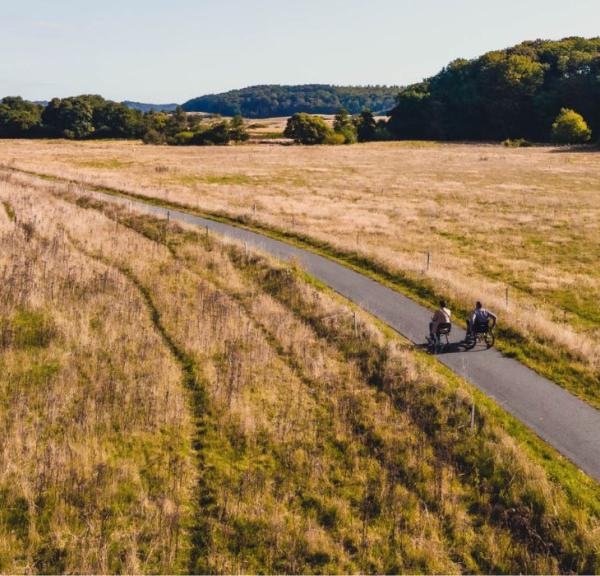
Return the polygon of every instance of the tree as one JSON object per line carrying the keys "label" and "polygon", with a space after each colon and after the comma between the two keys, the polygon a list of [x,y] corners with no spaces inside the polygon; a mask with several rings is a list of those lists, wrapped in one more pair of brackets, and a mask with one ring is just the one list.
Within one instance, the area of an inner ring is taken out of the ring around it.
{"label": "tree", "polygon": [[552,124],[558,111],[564,108],[576,110],[585,118],[591,131],[596,134],[600,129],[600,48],[600,39],[568,38],[560,41],[541,41],[525,42],[507,49],[490,52],[474,60],[455,60],[433,77],[404,89],[399,94],[396,107],[390,112],[389,129],[397,138],[430,138],[456,140],[497,140],[521,138],[536,141],[549,141],[552,136]]}
{"label": "tree", "polygon": [[373,114],[370,110],[366,109],[361,112],[361,113],[356,120],[356,125],[358,140],[361,142],[365,142],[374,140],[376,135],[377,125]]}
{"label": "tree", "polygon": [[249,140],[249,135],[246,129],[244,121],[242,115],[236,114],[231,120],[229,126],[229,136],[232,141],[237,142],[243,142]]}
{"label": "tree", "polygon": [[345,108],[341,108],[336,114],[334,119],[333,126],[334,132],[342,137],[342,143],[349,144],[355,143],[357,140],[357,130],[352,118],[349,113]]}
{"label": "tree", "polygon": [[190,144],[201,145],[224,145],[229,143],[230,139],[230,127],[228,121],[222,121],[211,125],[211,126],[200,130],[196,132],[190,142]]}
{"label": "tree", "polygon": [[41,126],[42,107],[36,104],[24,100],[20,97],[6,97],[0,101],[0,137],[25,137],[32,136]]}
{"label": "tree", "polygon": [[560,112],[552,126],[552,132],[554,140],[560,143],[571,144],[586,143],[591,139],[592,133],[583,117],[572,109],[563,108]]}
{"label": "tree", "polygon": [[77,138],[83,138],[92,134],[95,130],[93,122],[94,102],[93,97],[80,96],[62,99],[54,98],[46,107],[42,115],[42,119],[44,124],[53,135],[72,139]]}
{"label": "tree", "polygon": [[179,105],[174,112],[170,114],[165,126],[165,131],[167,135],[172,137],[179,133],[187,131],[189,126],[188,127],[187,113]]}
{"label": "tree", "polygon": [[96,136],[97,137],[130,138],[140,138],[144,133],[144,119],[141,112],[130,108],[120,103],[109,101],[105,101],[94,107],[93,120]]}
{"label": "tree", "polygon": [[313,145],[316,144],[323,144],[333,131],[327,124],[323,118],[303,113],[296,113],[288,119],[284,134],[287,138],[291,138],[297,143]]}

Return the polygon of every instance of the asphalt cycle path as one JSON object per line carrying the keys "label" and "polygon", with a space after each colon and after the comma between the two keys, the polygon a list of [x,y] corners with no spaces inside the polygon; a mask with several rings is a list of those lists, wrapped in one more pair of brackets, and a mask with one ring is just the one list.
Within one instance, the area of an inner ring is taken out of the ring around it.
{"label": "asphalt cycle path", "polygon": [[[504,356],[496,349],[467,351],[453,345],[448,353],[437,354],[436,358],[443,364],[481,390],[594,479],[600,482],[600,412],[549,380],[539,375],[516,360]],[[414,343],[423,343],[432,312],[414,301],[366,276],[318,254],[242,228],[204,218],[185,212],[152,205],[139,200],[122,198],[99,192],[93,192],[97,196],[109,201],[123,203],[147,213],[201,227],[218,234],[247,244],[284,261],[296,261],[310,274],[385,323]],[[451,339],[456,342],[465,340],[465,330],[453,325]]]}

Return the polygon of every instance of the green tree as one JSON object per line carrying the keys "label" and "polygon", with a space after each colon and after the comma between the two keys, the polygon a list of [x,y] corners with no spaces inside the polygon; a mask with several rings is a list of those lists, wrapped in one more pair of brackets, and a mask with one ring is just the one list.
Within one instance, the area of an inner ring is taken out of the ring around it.
{"label": "green tree", "polygon": [[186,113],[181,106],[178,106],[175,111],[171,114],[169,116],[164,129],[167,135],[168,136],[172,137],[179,133],[187,131],[189,127]]}
{"label": "green tree", "polygon": [[229,143],[230,139],[230,126],[228,121],[222,121],[213,124],[196,132],[190,142],[190,144],[201,145],[224,145]]}
{"label": "green tree", "polygon": [[369,110],[365,108],[356,119],[356,125],[358,140],[361,142],[365,142],[374,140],[376,136],[377,124],[373,113]]}
{"label": "green tree", "polygon": [[54,98],[47,106],[42,115],[42,119],[45,125],[53,135],[72,139],[83,138],[90,135],[94,132],[93,114],[94,110],[93,106],[94,102],[90,97],[82,96],[62,99]]}
{"label": "green tree", "polygon": [[41,126],[42,107],[36,104],[24,100],[20,97],[5,97],[0,103],[0,137],[23,137],[32,136]]}
{"label": "green tree", "polygon": [[231,119],[229,126],[229,137],[232,141],[237,142],[243,142],[248,140],[249,136],[242,116],[238,114]]}
{"label": "green tree", "polygon": [[94,107],[93,120],[96,137],[131,138],[138,138],[142,136],[144,132],[144,119],[141,112],[130,108],[120,103],[109,101],[105,101]]}
{"label": "green tree", "polygon": [[342,143],[349,144],[355,143],[357,139],[357,130],[352,118],[349,113],[345,108],[341,108],[336,114],[334,119],[333,126],[334,132],[343,137]]}
{"label": "green tree", "polygon": [[325,143],[326,139],[332,134],[332,130],[327,124],[323,118],[303,113],[296,113],[288,119],[284,133],[285,137],[292,139],[298,143],[312,145]]}
{"label": "green tree", "polygon": [[583,117],[572,109],[563,108],[560,112],[552,126],[552,132],[554,140],[560,143],[569,144],[586,143],[591,139],[592,133]]}

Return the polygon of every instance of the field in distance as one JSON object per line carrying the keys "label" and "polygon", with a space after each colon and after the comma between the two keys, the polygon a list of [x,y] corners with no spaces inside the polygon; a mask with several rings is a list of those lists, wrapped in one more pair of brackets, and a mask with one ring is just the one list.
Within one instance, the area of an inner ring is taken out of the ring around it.
{"label": "field in distance", "polygon": [[[600,154],[548,147],[509,149],[494,145],[477,145],[389,142],[345,147],[249,146],[186,148],[144,146],[135,142],[1,141],[0,148],[5,165],[23,169],[121,189],[227,216],[316,241],[373,271],[390,271],[401,288],[433,303],[439,295],[450,299],[451,307],[464,316],[478,298],[501,315],[500,346],[592,404],[600,407],[600,268],[596,265],[600,257]],[[282,129],[283,119],[261,120],[265,133]],[[428,252],[431,266],[426,270]]]}
{"label": "field in distance", "polygon": [[[0,471],[0,571],[4,573],[357,573],[598,573],[598,487],[465,383],[359,311],[354,325],[352,308],[340,298],[308,281],[301,269],[276,263],[243,247],[160,219],[138,215],[124,205],[104,204],[80,186],[4,172],[0,181]],[[114,162],[111,157],[86,156],[88,162]]]}

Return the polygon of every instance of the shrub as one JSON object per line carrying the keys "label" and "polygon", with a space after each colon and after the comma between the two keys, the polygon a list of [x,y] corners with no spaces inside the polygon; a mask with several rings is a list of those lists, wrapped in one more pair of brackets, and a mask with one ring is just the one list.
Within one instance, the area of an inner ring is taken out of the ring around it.
{"label": "shrub", "polygon": [[586,143],[591,139],[592,133],[583,117],[572,109],[563,108],[552,125],[552,132],[554,140],[559,143],[568,144]]}
{"label": "shrub", "polygon": [[331,132],[327,134],[323,143],[329,145],[340,145],[347,144],[352,142],[348,140],[345,134],[331,131]]}
{"label": "shrub", "polygon": [[292,139],[298,143],[312,145],[325,143],[326,139],[333,131],[327,124],[323,118],[304,113],[296,113],[288,119],[284,134],[288,138]]}
{"label": "shrub", "polygon": [[338,112],[335,117],[333,125],[334,132],[343,137],[343,141],[339,142],[340,138],[332,138],[328,137],[326,143],[339,144],[337,143],[352,144],[357,142],[357,130],[353,119],[346,110],[342,108]]}
{"label": "shrub", "polygon": [[229,137],[232,141],[237,142],[244,142],[249,139],[249,135],[246,129],[244,121],[241,115],[235,115],[231,120],[229,126]]}
{"label": "shrub", "polygon": [[519,138],[517,139],[507,139],[502,142],[503,146],[512,148],[530,147],[534,145],[531,142],[523,138]]}
{"label": "shrub", "polygon": [[230,139],[229,122],[223,121],[214,124],[208,128],[203,129],[194,133],[191,144],[200,145],[209,145],[213,144],[220,145],[224,145],[229,143]]}
{"label": "shrub", "polygon": [[173,138],[173,144],[178,145],[188,145],[192,144],[192,142],[195,136],[194,132],[188,131],[183,131],[176,134]]}
{"label": "shrub", "polygon": [[144,134],[143,139],[144,144],[164,144],[165,140],[164,135],[159,132],[158,130],[154,129],[150,129]]}

